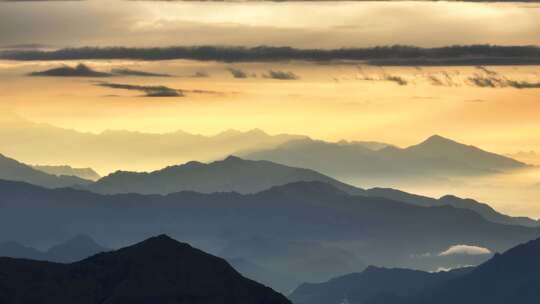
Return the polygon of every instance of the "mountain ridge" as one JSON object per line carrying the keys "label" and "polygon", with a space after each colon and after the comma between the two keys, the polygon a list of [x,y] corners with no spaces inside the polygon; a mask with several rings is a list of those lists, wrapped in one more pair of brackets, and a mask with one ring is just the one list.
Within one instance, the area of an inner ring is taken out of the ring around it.
{"label": "mountain ridge", "polygon": [[256,193],[278,185],[284,185],[292,182],[317,180],[326,182],[349,193],[363,193],[362,189],[354,187],[309,169],[298,168],[282,165],[268,161],[257,161],[245,160],[235,156],[228,156],[227,158],[207,164],[193,161],[181,165],[171,166],[153,172],[134,172],[118,171],[102,178],[95,183],[82,188],[99,193],[111,194],[116,193],[167,194],[186,190],[204,193],[221,192]]}
{"label": "mountain ridge", "polygon": [[168,303],[265,304],[291,304],[289,300],[267,287],[243,277],[224,260],[208,254],[185,243],[180,243],[165,235],[160,235],[115,251],[98,254],[81,261],[70,264],[61,264],[4,258],[0,258],[0,302],[13,304],[22,303],[93,303],[122,304],[127,303],[138,304],[153,302]]}
{"label": "mountain ridge", "polygon": [[361,145],[345,145],[309,139],[302,139],[290,141],[275,148],[258,150],[254,152],[240,153],[239,155],[248,159],[258,160],[264,159],[292,166],[305,167],[339,178],[371,178],[378,177],[395,178],[404,177],[419,178],[480,175],[496,173],[501,171],[524,168],[528,165],[511,158],[482,150],[474,146],[462,144],[435,134],[421,143],[404,148],[389,145],[378,150],[373,150]]}
{"label": "mountain ridge", "polygon": [[77,185],[91,184],[91,181],[74,176],[70,176],[62,175],[58,176],[49,174],[33,168],[16,160],[0,154],[0,179],[7,179],[17,181],[27,182],[41,186],[50,188],[67,187]]}

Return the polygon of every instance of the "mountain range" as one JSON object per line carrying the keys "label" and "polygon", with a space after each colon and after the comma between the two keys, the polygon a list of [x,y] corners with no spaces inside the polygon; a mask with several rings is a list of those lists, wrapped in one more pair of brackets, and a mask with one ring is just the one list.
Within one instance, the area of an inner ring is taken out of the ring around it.
{"label": "mountain range", "polygon": [[406,267],[431,270],[441,267],[453,267],[464,264],[468,259],[448,261],[447,257],[438,255],[454,245],[480,246],[492,252],[505,250],[517,244],[540,236],[540,228],[492,223],[473,211],[446,206],[426,208],[378,197],[368,197],[349,194],[328,184],[319,182],[299,182],[275,187],[255,194],[182,192],[165,195],[149,195],[131,194],[103,195],[75,189],[48,189],[18,182],[0,181],[0,241],[17,240],[30,246],[39,243],[58,243],[70,237],[70,231],[76,231],[94,236],[102,242],[114,248],[128,241],[165,232],[171,235],[200,244],[212,252],[218,253],[231,241],[260,237],[303,245],[316,243],[320,247],[338,248],[351,253],[366,264]]}
{"label": "mountain range", "polygon": [[6,179],[16,181],[23,181],[37,185],[51,188],[66,187],[77,185],[82,185],[91,183],[92,182],[75,176],[59,175],[52,175],[33,168],[32,167],[0,154],[0,179]]}
{"label": "mountain range", "polygon": [[240,150],[250,150],[273,147],[294,139],[304,138],[304,136],[290,135],[269,135],[258,129],[244,132],[233,130],[229,130],[210,136],[194,134],[181,131],[159,134],[145,133],[121,130],[107,130],[100,133],[87,133],[61,128],[47,124],[31,122],[13,115],[0,115],[0,139],[2,146],[0,153],[17,157],[19,161],[30,164],[68,164],[75,167],[90,167],[102,174],[118,170],[139,171],[151,171],[169,166],[194,160],[205,161],[220,159],[232,154]]}
{"label": "mountain range", "polygon": [[361,270],[365,268],[365,263],[353,252],[334,246],[313,242],[285,240],[254,236],[250,238],[228,240],[227,245],[216,254],[233,262],[232,264],[245,276],[270,285],[275,289],[286,294],[290,292],[302,282],[323,281],[330,277],[348,273],[353,269]]}
{"label": "mountain range", "polygon": [[31,303],[84,304],[128,304],[166,303],[177,304],[186,303],[215,304],[291,304],[287,298],[267,287],[243,277],[230,266],[226,261],[194,248],[187,244],[178,242],[164,235],[162,235],[116,251],[101,253],[84,260],[70,264],[61,264],[9,258],[0,258],[0,303],[21,304]]}
{"label": "mountain range", "polygon": [[385,198],[425,207],[450,205],[457,208],[473,210],[492,222],[504,224],[529,226],[533,227],[540,226],[540,221],[524,217],[512,217],[499,213],[488,205],[471,199],[463,199],[449,195],[437,199],[408,193],[394,189],[382,188],[374,188],[366,190],[343,183],[330,177],[309,169],[291,167],[267,161],[255,161],[242,159],[234,156],[230,156],[223,160],[206,164],[193,161],[183,165],[173,166],[147,173],[119,171],[102,178],[94,182],[73,176],[46,174],[29,166],[0,155],[0,177],[9,180],[22,181],[50,188],[67,187],[69,186],[104,194],[130,193],[151,194],[167,194],[184,191],[192,191],[204,193],[224,192],[255,193],[277,186],[300,181],[317,181],[327,183],[351,195],[359,195]]}
{"label": "mountain range", "polygon": [[526,217],[512,217],[499,213],[488,205],[469,199],[463,199],[449,195],[437,199],[408,193],[394,189],[382,188],[363,189],[346,184],[330,177],[309,169],[291,167],[267,161],[255,161],[242,159],[233,155],[223,160],[210,163],[190,162],[183,165],[167,167],[161,170],[145,173],[119,171],[109,175],[93,183],[80,188],[103,194],[132,193],[149,194],[166,194],[183,191],[192,191],[204,193],[224,192],[255,193],[277,186],[300,181],[317,181],[329,184],[351,195],[359,195],[385,198],[424,207],[442,206],[449,205],[457,208],[473,210],[488,220],[496,223],[529,226],[533,227],[540,226],[540,222]]}
{"label": "mountain range", "polygon": [[471,272],[473,268],[463,268],[449,271],[433,272],[428,272],[416,270],[393,268],[393,269],[371,266],[361,272],[349,274],[334,278],[328,281],[320,283],[305,283],[301,285],[292,292],[288,297],[296,304],[316,304],[341,303],[346,301],[351,304],[364,304],[377,302],[382,299],[409,297],[420,293],[421,292],[440,285]]}
{"label": "mountain range", "polygon": [[96,243],[93,239],[86,235],[78,235],[64,242],[51,247],[46,251],[42,251],[26,246],[20,244],[14,241],[0,243],[0,257],[22,258],[34,260],[67,263],[78,261],[98,253],[108,251],[110,250]]}
{"label": "mountain range", "polygon": [[362,190],[346,184],[312,170],[286,166],[266,161],[256,161],[244,160],[234,156],[230,156],[225,159],[207,164],[193,161],[179,166],[172,166],[156,171],[144,173],[119,171],[102,178],[93,184],[83,187],[94,192],[107,194],[124,193],[159,194],[166,194],[184,191],[193,191],[203,193],[225,192],[252,193],[263,191],[275,186],[301,181],[318,181],[330,184],[337,188],[352,194],[362,193]]}
{"label": "mountain range", "polygon": [[75,168],[65,165],[33,165],[32,167],[37,170],[53,175],[60,176],[73,176],[78,177],[82,179],[95,181],[101,178],[101,176],[91,168]]}
{"label": "mountain range", "polygon": [[489,174],[526,167],[526,164],[507,157],[485,151],[473,146],[462,144],[435,134],[419,144],[404,148],[400,148],[389,145],[380,149],[371,149],[361,144],[349,143],[332,143],[308,139],[300,139],[287,142],[277,147],[253,152],[239,153],[243,158],[258,160],[263,159],[287,165],[308,168],[342,179],[360,179],[375,180],[385,178],[390,180],[407,178],[412,179],[447,178],[453,176],[465,176]]}
{"label": "mountain range", "polygon": [[540,252],[540,238],[510,249],[502,254],[497,254],[488,261],[474,268],[466,268],[445,272],[430,273],[405,269],[388,269],[373,267],[369,267],[363,272],[342,276],[320,284],[304,284],[295,290],[290,296],[295,304],[311,304],[338,303],[344,299],[350,304],[395,304],[462,303],[466,304],[489,303],[499,304],[510,303],[530,304],[537,303],[540,296],[539,283],[540,263],[538,259]]}
{"label": "mountain range", "polygon": [[99,133],[85,133],[61,128],[46,124],[35,123],[13,116],[0,118],[0,139],[3,143],[1,153],[14,156],[21,162],[36,164],[66,164],[79,167],[90,167],[101,173],[113,172],[118,170],[131,171],[152,171],[172,165],[192,161],[212,161],[232,155],[254,160],[267,160],[294,167],[309,168],[330,176],[343,180],[357,179],[375,182],[381,179],[388,180],[407,178],[424,181],[447,178],[453,176],[471,176],[489,174],[526,167],[526,164],[505,156],[492,153],[436,135],[430,137],[422,143],[405,148],[400,148],[386,143],[362,141],[347,141],[329,142],[312,139],[306,136],[287,134],[270,135],[258,129],[244,132],[233,130],[229,130],[210,136],[205,136],[179,131],[170,133],[156,134],[117,130],[110,130]]}

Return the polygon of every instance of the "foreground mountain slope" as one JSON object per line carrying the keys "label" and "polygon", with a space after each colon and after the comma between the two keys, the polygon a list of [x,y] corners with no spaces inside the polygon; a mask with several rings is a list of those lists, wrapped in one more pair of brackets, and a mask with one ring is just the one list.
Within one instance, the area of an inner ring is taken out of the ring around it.
{"label": "foreground mountain slope", "polygon": [[376,150],[370,149],[361,145],[334,143],[304,139],[287,142],[275,148],[240,154],[248,159],[267,160],[289,165],[310,168],[329,175],[341,178],[397,178],[405,176],[416,178],[421,178],[487,174],[525,167],[525,164],[507,157],[488,152],[472,146],[466,145],[435,135],[417,145],[402,149],[394,146],[389,146]]}
{"label": "foreground mountain slope", "polygon": [[433,273],[421,271],[405,269],[390,269],[371,266],[362,272],[350,274],[335,278],[323,283],[305,283],[298,287],[289,297],[295,304],[317,304],[340,303],[345,299],[352,304],[357,304],[370,303],[391,294],[393,298],[409,297],[440,285],[451,280],[462,276],[471,271],[471,268],[460,269],[447,272],[441,272]]}
{"label": "foreground mountain slope", "polygon": [[274,186],[301,181],[317,181],[327,183],[349,193],[363,193],[363,190],[353,187],[312,170],[285,166],[267,161],[251,161],[232,156],[225,159],[207,164],[196,162],[191,162],[178,166],[172,166],[161,170],[148,173],[124,172],[119,171],[103,178],[86,188],[92,191],[105,194],[119,193],[164,194],[183,191],[194,191],[202,193],[225,192],[253,193],[268,189]]}
{"label": "foreground mountain slope", "polygon": [[471,273],[425,293],[421,296],[404,301],[401,303],[420,304],[436,303],[440,304],[461,303],[468,304],[485,303],[496,304],[511,303],[530,304],[537,303],[540,298],[540,262],[538,258],[540,254],[540,238],[515,247],[502,254],[497,255],[487,262],[477,267]]}
{"label": "foreground mountain slope", "polygon": [[[454,245],[464,244],[484,247],[493,252],[505,250],[520,243],[540,236],[540,229],[492,223],[471,210],[457,209],[449,206],[425,208],[377,197],[352,196],[328,184],[317,182],[299,182],[276,187],[256,194],[221,193],[207,194],[184,192],[167,195],[141,195],[135,194],[103,195],[72,189],[60,189],[50,190],[22,183],[0,181],[0,241],[17,240],[30,246],[39,242],[57,243],[70,237],[69,230],[88,234],[113,247],[128,241],[163,232],[186,239],[219,245],[232,238],[243,239],[258,236],[274,239],[332,244],[360,256],[365,263],[398,267],[407,267],[432,270],[433,264],[424,260],[421,255],[428,253],[436,255]],[[456,265],[439,265],[450,268]]]}
{"label": "foreground mountain slope", "polygon": [[89,184],[91,181],[72,176],[58,176],[45,173],[36,169],[0,154],[0,179],[4,179],[16,181],[21,181],[31,183],[33,184],[50,188],[64,187]]}
{"label": "foreground mountain slope", "polygon": [[225,261],[162,235],[114,252],[103,253],[73,264],[59,264],[4,258],[0,258],[0,303],[37,303],[124,304],[168,303],[233,304],[290,304],[289,300],[269,288],[243,277]]}
{"label": "foreground mountain slope", "polygon": [[371,267],[362,273],[348,275],[319,284],[305,284],[300,287],[291,295],[291,299],[297,304],[338,303],[337,299],[345,294],[351,304],[452,304],[456,303],[471,304],[485,303],[496,304],[516,303],[523,304],[537,304],[540,297],[540,263],[538,259],[540,255],[540,238],[517,246],[501,254],[497,254],[488,261],[477,267],[448,272],[432,273],[427,273],[410,270],[382,270]]}

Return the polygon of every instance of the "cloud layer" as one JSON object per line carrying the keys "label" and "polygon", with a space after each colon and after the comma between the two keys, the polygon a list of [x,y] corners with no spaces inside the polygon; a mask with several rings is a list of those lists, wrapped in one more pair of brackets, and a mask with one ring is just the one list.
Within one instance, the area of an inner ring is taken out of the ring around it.
{"label": "cloud layer", "polygon": [[96,71],[87,66],[83,64],[80,64],[74,67],[66,66],[51,69],[43,71],[33,72],[28,75],[33,76],[39,76],[60,77],[108,77],[112,76],[112,74]]}
{"label": "cloud layer", "polygon": [[297,60],[316,61],[359,60],[378,65],[392,64],[397,65],[451,65],[455,64],[468,65],[490,64],[494,65],[513,64],[540,64],[540,48],[533,46],[508,46],[473,45],[469,46],[454,46],[434,48],[424,48],[409,46],[394,46],[367,48],[317,49],[300,49],[289,47],[273,47],[269,46],[249,47],[229,47],[207,46],[151,48],[109,47],[102,48],[96,47],[70,48],[51,51],[35,50],[8,50],[0,52],[0,59],[21,60],[25,61],[38,60],[73,60],[96,59],[117,59],[154,60],[185,59],[208,61],[233,62],[254,62],[261,61],[265,62]]}
{"label": "cloud layer", "polygon": [[123,84],[115,83],[103,82],[97,84],[98,86],[116,89],[130,90],[144,92],[146,97],[183,97],[184,95],[181,90],[174,89],[164,86],[147,86],[137,85]]}
{"label": "cloud layer", "polygon": [[440,253],[439,252],[439,256],[444,256],[465,255],[475,256],[478,255],[487,255],[492,253],[489,249],[483,247],[466,245],[455,245],[450,247],[446,250]]}

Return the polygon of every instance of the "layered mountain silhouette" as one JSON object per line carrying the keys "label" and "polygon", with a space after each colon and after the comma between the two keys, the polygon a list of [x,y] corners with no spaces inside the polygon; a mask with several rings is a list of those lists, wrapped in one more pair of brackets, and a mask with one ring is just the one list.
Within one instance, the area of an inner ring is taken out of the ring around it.
{"label": "layered mountain silhouette", "polygon": [[289,273],[286,274],[280,273],[257,264],[249,260],[241,258],[226,259],[236,270],[246,277],[271,287],[275,290],[283,294],[288,294],[301,283]]}
{"label": "layered mountain silhouette", "polygon": [[295,304],[315,304],[342,303],[346,301],[351,304],[375,303],[384,300],[391,300],[404,298],[419,294],[422,292],[441,285],[449,281],[471,272],[473,268],[466,268],[449,271],[444,271],[433,273],[415,270],[403,269],[393,269],[370,266],[361,273],[354,273],[332,279],[326,282],[320,283],[304,283],[294,290],[289,297]]}
{"label": "layered mountain silhouette", "polygon": [[93,239],[86,235],[78,235],[66,241],[54,246],[46,251],[41,251],[31,247],[25,246],[13,241],[0,243],[0,257],[5,257],[29,259],[34,260],[67,263],[78,261],[101,252],[109,251],[110,250],[96,243]]}
{"label": "layered mountain silhouette", "polygon": [[487,220],[497,223],[513,225],[520,225],[534,227],[540,226],[540,221],[531,219],[526,217],[512,217],[498,212],[487,204],[471,199],[464,199],[451,195],[447,195],[437,199],[429,197],[407,193],[399,190],[387,188],[373,188],[365,191],[364,195],[376,197],[381,197],[403,202],[418,206],[428,207],[445,206],[445,205],[457,208],[471,210],[479,214]]}
{"label": "layered mountain silhouette", "polygon": [[428,273],[419,271],[400,269],[385,269],[370,267],[361,273],[352,274],[337,278],[321,284],[304,284],[294,291],[290,297],[296,304],[338,303],[345,296],[350,304],[418,304],[439,303],[443,304],[458,303],[470,304],[485,303],[492,303],[496,304],[511,303],[530,304],[537,303],[540,296],[539,283],[540,263],[538,259],[540,252],[540,238],[515,247],[502,254],[498,254],[488,261],[477,267],[460,269],[448,272]]}
{"label": "layered mountain silhouette", "polygon": [[52,188],[73,186],[76,185],[84,185],[92,182],[78,177],[61,175],[62,176],[52,175],[35,169],[30,166],[24,164],[0,154],[0,179],[6,179],[16,181],[21,181],[30,183],[41,186]]}
{"label": "layered mountain silhouette", "polygon": [[178,242],[162,234],[132,246],[112,252],[102,253],[73,264],[59,264],[18,259],[0,258],[0,303],[56,303],[60,304],[85,303],[135,304],[160,303],[243,304],[290,304],[287,298],[267,287],[243,277],[224,260],[194,248],[187,244]]}
{"label": "layered mountain silhouette", "polygon": [[122,193],[163,194],[184,191],[194,191],[203,193],[226,192],[253,193],[268,189],[272,187],[300,181],[317,181],[327,183],[349,194],[386,198],[424,207],[443,206],[447,205],[457,208],[473,210],[490,221],[503,224],[520,225],[535,227],[540,226],[540,222],[526,217],[512,217],[499,213],[488,205],[471,199],[463,199],[454,196],[448,195],[438,199],[412,194],[393,189],[383,188],[374,188],[366,190],[346,184],[317,172],[313,170],[291,167],[267,161],[255,161],[242,159],[233,155],[223,160],[210,163],[190,162],[183,165],[167,167],[161,170],[145,173],[119,171],[107,176],[83,188],[94,192],[107,194]]}
{"label": "layered mountain silhouette", "polygon": [[150,171],[194,160],[203,161],[210,161],[221,159],[238,151],[272,148],[291,140],[305,138],[304,136],[290,135],[270,135],[258,129],[242,132],[233,130],[229,130],[210,136],[205,136],[181,131],[159,134],[146,133],[118,130],[109,130],[97,134],[80,132],[61,128],[46,124],[34,123],[17,117],[13,115],[0,115],[0,140],[2,144],[2,153],[13,156],[26,163],[39,164],[67,164],[77,167],[90,167],[99,172],[111,172],[116,170],[139,171]]}
{"label": "layered mountain silhouette", "polygon": [[166,195],[146,195],[134,194],[102,195],[74,189],[47,189],[19,182],[0,181],[0,242],[14,240],[30,246],[47,240],[51,243],[57,243],[69,238],[69,231],[79,231],[93,236],[112,247],[162,232],[201,244],[206,243],[205,248],[218,248],[231,239],[249,239],[255,236],[300,244],[304,242],[338,248],[351,253],[367,264],[371,264],[432,270],[436,267],[455,267],[470,260],[454,260],[452,264],[435,265],[432,258],[423,258],[428,254],[435,256],[455,245],[480,246],[494,252],[506,250],[517,244],[540,236],[540,229],[527,227],[492,223],[473,211],[446,206],[425,208],[383,198],[350,195],[331,185],[319,182],[299,182],[275,187],[255,194],[223,193],[204,194],[193,192],[183,192]]}
{"label": "layered mountain silhouette", "polygon": [[[282,292],[289,293],[302,282],[323,281],[330,277],[349,273],[351,269],[362,269],[366,266],[360,258],[350,251],[334,246],[322,244],[317,242],[295,241],[269,238],[265,237],[254,237],[250,238],[230,240],[225,248],[218,252],[219,256],[236,261],[240,261],[244,263],[237,263],[243,269],[242,273],[251,278],[261,278],[260,282],[265,282]],[[264,274],[269,277],[263,278]]]}
{"label": "layered mountain silhouette", "polygon": [[381,149],[371,149],[361,144],[334,143],[305,139],[287,142],[275,148],[248,153],[239,154],[249,159],[261,159],[273,161],[287,165],[311,168],[325,174],[342,178],[376,178],[389,177],[398,178],[406,176],[417,178],[489,174],[502,171],[525,167],[525,164],[507,157],[484,151],[476,147],[462,144],[440,136],[436,135],[417,145],[402,149],[394,146],[388,146]]}
{"label": "layered mountain silhouette", "polygon": [[448,282],[441,287],[425,292],[419,296],[395,303],[412,303],[417,304],[438,303],[442,304],[453,303],[462,303],[466,304],[487,303],[497,304],[510,303],[530,304],[537,303],[540,298],[540,276],[540,263],[538,259],[540,255],[540,238],[525,244],[520,245],[502,254],[497,255],[487,262],[477,267],[470,273],[457,279]]}
{"label": "layered mountain silhouette", "polygon": [[234,156],[230,156],[223,160],[210,163],[191,162],[178,166],[173,166],[160,170],[147,173],[128,172],[122,171],[116,172],[99,180],[85,188],[94,192],[110,194],[117,193],[165,194],[183,191],[194,191],[203,193],[224,192],[253,193],[268,189],[275,186],[301,181],[317,181],[330,184],[341,190],[354,194],[363,193],[363,190],[351,186],[309,169],[296,168],[265,161],[258,161],[244,160]]}
{"label": "layered mountain silhouette", "polygon": [[70,166],[64,165],[59,165],[55,166],[51,165],[34,165],[33,168],[40,171],[53,175],[60,176],[73,176],[78,177],[82,179],[88,180],[92,180],[92,181],[100,179],[100,175],[91,168],[74,168]]}

